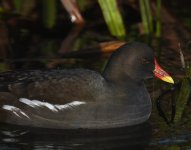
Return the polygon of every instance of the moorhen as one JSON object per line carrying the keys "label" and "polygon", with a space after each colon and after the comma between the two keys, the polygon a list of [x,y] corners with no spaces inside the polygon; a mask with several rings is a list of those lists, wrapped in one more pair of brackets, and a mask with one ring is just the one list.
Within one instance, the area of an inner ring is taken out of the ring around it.
{"label": "moorhen", "polygon": [[115,51],[111,56],[102,75],[94,71],[85,69],[79,69],[63,70],[59,69],[55,70],[45,70],[13,71],[0,73],[0,122],[35,127],[65,129],[69,129],[86,128],[90,129],[113,128],[133,125],[141,123],[145,121],[149,118],[151,111],[151,101],[143,80],[149,78],[154,75],[167,82],[173,83],[173,79],[159,66],[155,58],[152,49],[143,43],[134,42],[130,44],[125,44]]}

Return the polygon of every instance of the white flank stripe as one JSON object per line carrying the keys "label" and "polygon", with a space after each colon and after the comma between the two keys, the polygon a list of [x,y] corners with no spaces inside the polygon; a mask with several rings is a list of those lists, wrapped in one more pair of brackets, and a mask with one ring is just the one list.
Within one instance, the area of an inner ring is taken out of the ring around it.
{"label": "white flank stripe", "polygon": [[21,115],[20,117],[19,113],[28,118],[29,119],[31,118],[24,112],[20,109],[14,106],[8,105],[3,105],[2,108],[4,109],[12,112],[17,116],[21,118]]}
{"label": "white flank stripe", "polygon": [[20,118],[22,117],[17,113],[18,112],[13,111],[14,114]]}
{"label": "white flank stripe", "polygon": [[84,102],[78,101],[74,101],[69,103],[68,103],[64,105],[55,105],[56,108],[60,110],[61,110],[65,109],[70,108],[84,104],[86,103]]}
{"label": "white flank stripe", "polygon": [[54,107],[55,106],[47,102],[43,102],[36,100],[32,100],[32,102],[37,104],[38,106],[42,107],[42,106],[46,107],[55,112],[59,111]]}
{"label": "white flank stripe", "polygon": [[2,108],[6,110],[12,111],[16,110],[19,111],[20,109],[16,107],[9,105],[3,105],[3,107]]}
{"label": "white flank stripe", "polygon": [[78,101],[74,101],[63,105],[55,104],[56,105],[52,104],[48,103],[49,102],[44,102],[37,100],[30,100],[26,98],[20,98],[19,101],[29,106],[34,108],[37,107],[46,107],[52,111],[54,112],[58,112],[58,110],[68,109],[81,105],[86,103],[87,102]]}
{"label": "white flank stripe", "polygon": [[20,111],[21,114],[29,119],[31,118],[27,115],[27,114],[22,111]]}
{"label": "white flank stripe", "polygon": [[54,107],[55,106],[47,102],[42,102],[38,100],[30,100],[26,98],[20,98],[19,101],[29,106],[34,108],[37,107],[46,107],[55,112],[59,111]]}
{"label": "white flank stripe", "polygon": [[39,105],[30,100],[25,98],[20,98],[19,101],[28,105],[34,108],[36,106],[37,106]]}

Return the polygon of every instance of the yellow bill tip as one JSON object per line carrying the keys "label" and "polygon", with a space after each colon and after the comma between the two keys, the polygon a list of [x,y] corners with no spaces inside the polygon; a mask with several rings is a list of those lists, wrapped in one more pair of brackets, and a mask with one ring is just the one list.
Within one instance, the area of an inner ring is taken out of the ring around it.
{"label": "yellow bill tip", "polygon": [[174,79],[173,81],[172,77],[168,76],[165,76],[160,79],[162,80],[169,83],[174,84]]}

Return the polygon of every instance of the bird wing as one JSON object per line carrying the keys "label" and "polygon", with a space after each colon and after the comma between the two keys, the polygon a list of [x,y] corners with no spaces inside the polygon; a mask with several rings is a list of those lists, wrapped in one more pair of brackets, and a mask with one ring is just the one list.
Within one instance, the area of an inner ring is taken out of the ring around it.
{"label": "bird wing", "polygon": [[95,101],[98,94],[103,92],[104,81],[103,77],[99,74],[97,72],[83,69],[77,69],[73,70],[51,70],[43,71],[39,70],[31,71],[27,71],[9,72],[0,74],[0,91],[5,91],[9,92],[19,98],[26,98],[44,101],[49,102],[56,104],[57,103],[62,104],[69,103],[73,101]]}

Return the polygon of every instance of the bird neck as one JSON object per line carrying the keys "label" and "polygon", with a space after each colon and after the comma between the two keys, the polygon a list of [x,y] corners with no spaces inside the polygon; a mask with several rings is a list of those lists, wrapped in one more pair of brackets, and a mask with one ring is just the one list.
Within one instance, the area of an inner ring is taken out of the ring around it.
{"label": "bird neck", "polygon": [[113,63],[109,61],[105,67],[105,68],[102,74],[105,79],[110,81],[119,80],[122,76],[123,78],[123,73],[121,72],[121,68],[118,67],[119,65],[115,63]]}
{"label": "bird neck", "polygon": [[106,66],[104,72],[103,70],[103,74],[102,74],[106,81],[111,82],[117,84],[125,84],[125,85],[129,83],[130,85],[131,83],[142,84],[143,82],[143,80],[139,80],[141,79],[135,77],[135,78],[130,76],[125,71],[121,69],[123,68],[119,67],[121,66],[120,64],[112,63],[113,62],[108,62],[108,64]]}

